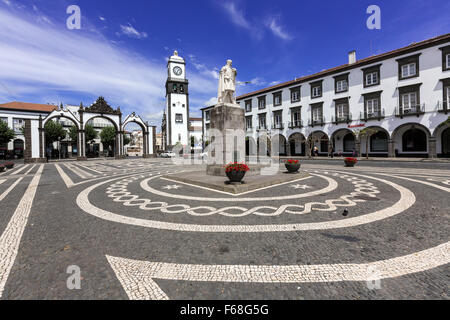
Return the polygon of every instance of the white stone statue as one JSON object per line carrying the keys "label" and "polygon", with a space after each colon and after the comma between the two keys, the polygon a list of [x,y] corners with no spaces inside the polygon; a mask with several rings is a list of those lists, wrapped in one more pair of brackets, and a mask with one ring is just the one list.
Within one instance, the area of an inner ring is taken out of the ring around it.
{"label": "white stone statue", "polygon": [[218,103],[227,103],[236,104],[235,92],[236,90],[236,82],[237,70],[232,67],[232,60],[228,60],[227,65],[222,68],[220,72],[219,80],[218,99]]}

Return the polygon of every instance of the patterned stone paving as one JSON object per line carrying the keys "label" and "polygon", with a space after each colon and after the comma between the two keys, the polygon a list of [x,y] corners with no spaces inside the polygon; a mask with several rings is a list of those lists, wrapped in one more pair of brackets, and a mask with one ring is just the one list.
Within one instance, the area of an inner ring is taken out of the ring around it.
{"label": "patterned stone paving", "polygon": [[[345,168],[339,165],[302,165],[309,177],[236,195],[167,179],[165,175],[197,171],[203,167],[174,165],[168,160],[136,160],[75,162],[41,165],[21,165],[0,175],[0,203],[4,209],[0,217],[0,297],[4,299],[320,299],[328,298],[347,299],[449,299],[450,227],[450,170],[367,167]],[[81,289],[69,290],[67,284],[67,267],[76,265],[81,269]]]}

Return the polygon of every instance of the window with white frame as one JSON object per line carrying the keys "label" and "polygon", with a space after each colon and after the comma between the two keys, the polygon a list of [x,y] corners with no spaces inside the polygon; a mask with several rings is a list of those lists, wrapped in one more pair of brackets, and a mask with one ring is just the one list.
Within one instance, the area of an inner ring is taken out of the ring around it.
{"label": "window with white frame", "polygon": [[262,97],[258,98],[258,108],[261,109],[265,109],[266,105],[266,101],[265,97]]}
{"label": "window with white frame", "polygon": [[348,87],[348,85],[347,80],[340,80],[336,82],[336,88],[337,92],[342,92],[347,91]]}
{"label": "window with white frame", "polygon": [[275,128],[280,128],[282,124],[282,114],[280,113],[275,113],[274,116],[274,120]]}
{"label": "window with white frame", "polygon": [[300,88],[296,88],[298,89],[293,89],[291,92],[291,100],[292,102],[296,102],[300,101]]}
{"label": "window with white frame", "polygon": [[313,109],[313,121],[316,122],[320,122],[322,119],[322,108],[318,107],[317,107]]}
{"label": "window with white frame", "polygon": [[446,67],[449,68],[450,68],[450,54],[447,54],[446,57]]}
{"label": "window with white frame", "polygon": [[251,100],[249,100],[245,102],[245,111],[247,112],[251,112],[252,110],[252,104]]}
{"label": "window with white frame", "polygon": [[265,129],[266,127],[266,115],[264,114],[265,115],[260,115],[259,118],[259,126],[261,129]]}
{"label": "window with white frame", "polygon": [[0,117],[0,121],[2,121],[6,123],[7,125],[8,123],[8,118],[4,117]]}
{"label": "window with white frame", "polygon": [[371,72],[366,75],[366,85],[371,85],[378,84],[379,79],[378,78],[378,72]]}
{"label": "window with white frame", "polygon": [[274,105],[277,106],[281,105],[282,103],[282,95],[281,93],[278,93],[274,94]]}
{"label": "window with white frame", "polygon": [[252,128],[252,119],[253,118],[249,117],[247,118],[246,119],[246,129],[248,130]]}
{"label": "window with white frame", "polygon": [[320,97],[322,94],[322,90],[321,86],[316,86],[312,88],[312,95],[313,99],[315,97]]}
{"label": "window with white frame", "polygon": [[341,119],[347,117],[347,104],[339,104],[336,106],[336,110],[338,119]]}
{"label": "window with white frame", "polygon": [[413,109],[415,109],[417,105],[417,95],[414,91],[413,93],[407,93],[402,95],[403,109],[404,112]]}
{"label": "window with white frame", "polygon": [[410,64],[406,64],[401,67],[402,71],[402,78],[404,78],[411,77],[416,75],[416,63],[408,63]]}
{"label": "window with white frame", "polygon": [[368,117],[373,116],[378,114],[380,110],[379,101],[379,99],[368,99],[366,103]]}

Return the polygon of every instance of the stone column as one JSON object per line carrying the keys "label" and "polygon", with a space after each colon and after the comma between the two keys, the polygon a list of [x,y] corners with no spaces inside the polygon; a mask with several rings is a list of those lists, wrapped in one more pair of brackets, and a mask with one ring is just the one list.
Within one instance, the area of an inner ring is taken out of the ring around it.
{"label": "stone column", "polygon": [[85,131],[83,130],[79,130],[79,150],[78,155],[79,155],[77,159],[79,161],[85,161],[87,160],[86,156],[85,147]]}
{"label": "stone column", "polygon": [[388,141],[388,157],[391,158],[395,158],[395,144],[394,140],[390,139]]}
{"label": "stone column", "polygon": [[24,133],[25,141],[24,160],[25,163],[30,163],[32,158],[32,144],[31,125],[31,120],[25,120],[25,128]]}
{"label": "stone column", "polygon": [[437,153],[436,138],[433,137],[429,139],[429,157],[433,159],[437,158]]}
{"label": "stone column", "polygon": [[291,155],[291,150],[290,143],[288,140],[285,145],[286,154],[289,158]]}
{"label": "stone column", "polygon": [[358,157],[362,157],[361,152],[361,143],[360,139],[355,139],[355,149]]}

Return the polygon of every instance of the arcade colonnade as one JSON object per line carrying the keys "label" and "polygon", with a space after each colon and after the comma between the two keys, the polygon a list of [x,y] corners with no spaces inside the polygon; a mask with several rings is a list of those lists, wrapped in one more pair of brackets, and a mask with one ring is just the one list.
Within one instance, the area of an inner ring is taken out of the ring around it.
{"label": "arcade colonnade", "polygon": [[[247,134],[246,141],[247,156],[252,156],[258,154],[264,154],[268,149],[270,156],[310,156],[314,147],[317,147],[320,156],[339,155],[350,156],[355,152],[361,156],[368,154],[372,157],[414,157],[427,158],[450,157],[450,118],[432,130],[419,123],[411,122],[402,124],[391,131],[379,126],[372,126],[356,128],[340,127],[333,127],[328,130],[305,131],[295,130],[288,132],[266,132],[256,137],[251,134]],[[372,129],[369,137],[358,134],[364,129]],[[267,143],[263,141],[267,139]]]}
{"label": "arcade colonnade", "polygon": [[91,107],[85,109],[82,105],[76,109],[60,107],[44,118],[41,115],[38,120],[31,119],[25,121],[25,142],[26,146],[24,154],[25,162],[47,162],[46,155],[45,126],[50,120],[61,119],[69,120],[76,127],[78,132],[77,147],[77,160],[81,161],[87,160],[86,153],[86,138],[85,131],[86,125],[92,120],[99,118],[107,119],[115,129],[116,133],[115,142],[115,157],[119,159],[125,157],[124,140],[125,127],[131,123],[138,124],[142,130],[143,134],[143,158],[155,157],[156,153],[156,126],[151,126],[134,113],[128,116],[122,122],[122,114],[119,107],[115,110],[110,107],[103,98],[99,98]]}

